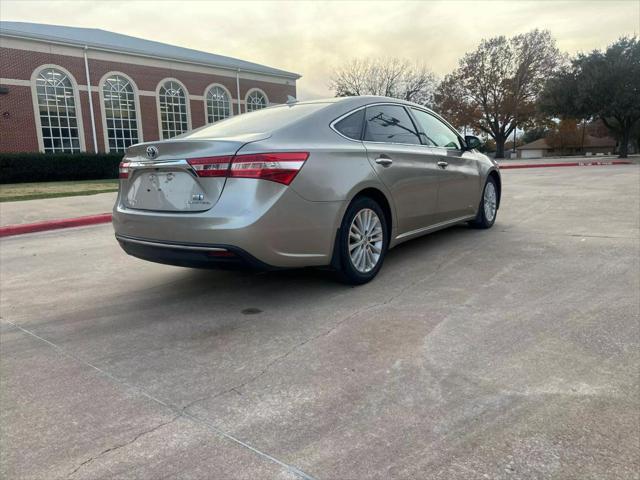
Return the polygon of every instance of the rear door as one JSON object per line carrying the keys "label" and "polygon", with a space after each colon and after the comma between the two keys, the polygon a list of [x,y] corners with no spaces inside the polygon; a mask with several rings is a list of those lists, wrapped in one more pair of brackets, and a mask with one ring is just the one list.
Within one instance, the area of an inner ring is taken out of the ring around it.
{"label": "rear door", "polygon": [[477,161],[474,153],[463,149],[463,141],[460,136],[447,125],[431,113],[415,108],[411,108],[412,113],[420,130],[423,140],[433,149],[437,156],[437,164],[440,171],[439,180],[437,208],[437,221],[441,222],[472,215],[478,207],[480,196],[480,175]]}
{"label": "rear door", "polygon": [[437,211],[437,193],[439,173],[437,164],[438,158],[434,150],[422,144],[415,125],[404,106],[396,104],[381,104],[366,107],[363,140],[369,160],[379,177],[391,192],[394,200],[397,216],[398,234],[407,233],[433,224]]}

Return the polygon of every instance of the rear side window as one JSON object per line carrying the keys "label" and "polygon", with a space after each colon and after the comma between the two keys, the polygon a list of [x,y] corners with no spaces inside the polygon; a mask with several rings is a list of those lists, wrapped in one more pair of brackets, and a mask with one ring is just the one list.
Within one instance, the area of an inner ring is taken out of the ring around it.
{"label": "rear side window", "polygon": [[366,122],[364,139],[370,141],[390,143],[413,144],[421,144],[420,139],[413,123],[406,110],[402,107],[398,105],[382,105],[366,107]]}
{"label": "rear side window", "polygon": [[354,140],[359,140],[361,139],[364,115],[365,111],[361,109],[344,118],[335,124],[334,128],[343,135]]}

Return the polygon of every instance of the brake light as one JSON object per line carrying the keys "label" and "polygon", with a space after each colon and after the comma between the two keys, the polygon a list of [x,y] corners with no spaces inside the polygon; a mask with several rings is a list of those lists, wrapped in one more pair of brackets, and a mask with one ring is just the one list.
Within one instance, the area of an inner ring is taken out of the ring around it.
{"label": "brake light", "polygon": [[309,156],[309,152],[277,152],[275,153],[264,153],[239,155],[234,157],[231,166],[229,176],[236,178],[251,178],[268,180],[288,185],[291,183]]}
{"label": "brake light", "polygon": [[309,152],[277,152],[271,153],[247,154],[234,156],[207,157],[190,159],[187,160],[199,177],[226,177],[263,179],[289,185],[302,167],[309,156]]}
{"label": "brake light", "polygon": [[232,156],[222,156],[218,157],[206,157],[190,159],[187,160],[189,164],[193,167],[196,173],[200,177],[226,177],[231,162],[233,158]]}
{"label": "brake light", "polygon": [[129,172],[130,162],[121,162],[119,165],[119,178],[124,179],[128,178],[129,174]]}

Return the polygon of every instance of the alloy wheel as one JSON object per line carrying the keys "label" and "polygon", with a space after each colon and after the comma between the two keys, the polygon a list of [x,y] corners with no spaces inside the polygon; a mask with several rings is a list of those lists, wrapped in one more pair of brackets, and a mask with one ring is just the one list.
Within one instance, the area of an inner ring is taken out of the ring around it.
{"label": "alloy wheel", "polygon": [[484,192],[484,211],[485,217],[488,222],[492,222],[494,220],[496,213],[496,209],[497,199],[495,187],[492,182],[487,182]]}
{"label": "alloy wheel", "polygon": [[374,269],[378,263],[382,252],[383,242],[383,231],[381,222],[378,216],[372,209],[364,208],[359,211],[354,217],[349,229],[349,238],[348,243],[349,253],[352,264],[356,270],[362,273],[367,273]]}

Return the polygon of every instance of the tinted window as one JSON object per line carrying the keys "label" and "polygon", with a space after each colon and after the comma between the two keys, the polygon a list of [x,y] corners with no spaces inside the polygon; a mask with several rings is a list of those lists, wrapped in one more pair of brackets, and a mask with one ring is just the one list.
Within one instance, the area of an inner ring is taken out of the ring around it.
{"label": "tinted window", "polygon": [[346,137],[351,138],[357,140],[361,140],[362,128],[362,124],[364,117],[364,108],[346,117],[335,124],[334,128]]}
{"label": "tinted window", "polygon": [[424,136],[425,143],[430,146],[435,146],[456,149],[461,149],[459,137],[446,125],[435,117],[421,110],[412,109],[418,123],[420,129]]}
{"label": "tinted window", "polygon": [[367,107],[366,114],[365,140],[371,141],[393,143],[416,144],[420,144],[419,137],[409,115],[403,107],[391,105],[383,105],[379,106]]}

